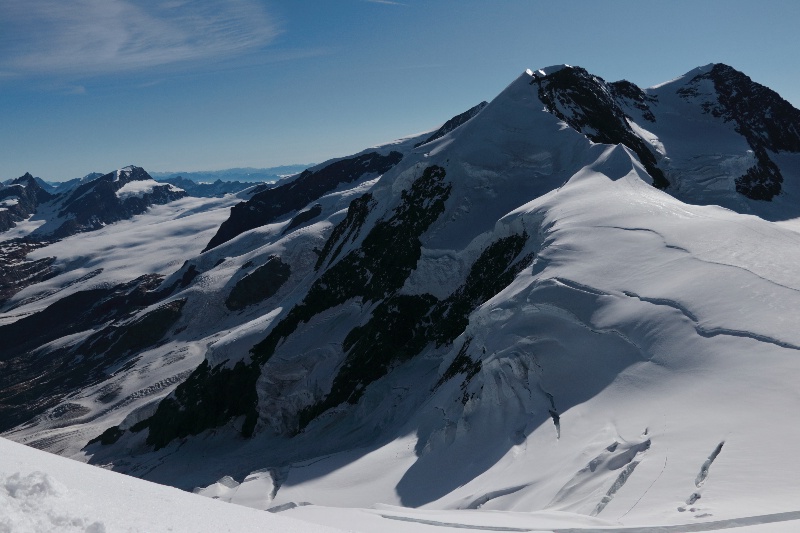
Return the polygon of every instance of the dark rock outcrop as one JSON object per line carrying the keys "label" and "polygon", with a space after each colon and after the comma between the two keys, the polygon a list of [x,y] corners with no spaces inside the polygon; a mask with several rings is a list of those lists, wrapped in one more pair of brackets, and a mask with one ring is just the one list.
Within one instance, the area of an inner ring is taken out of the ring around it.
{"label": "dark rock outcrop", "polygon": [[47,241],[35,241],[23,239],[15,239],[3,242],[0,246],[0,307],[4,304],[15,294],[27,286],[43,281],[57,274],[58,270],[54,267],[55,257],[49,257],[33,260],[28,260],[26,255],[33,250],[48,245]]}
{"label": "dark rock outcrop", "polygon": [[279,218],[302,208],[344,183],[351,183],[369,174],[383,174],[399,162],[403,158],[401,153],[394,151],[384,156],[374,151],[354,157],[339,160],[315,171],[306,170],[288,183],[264,190],[252,196],[250,200],[238,204],[232,208],[230,217],[221,226],[204,250],[209,250],[249,230],[274,222]]}
{"label": "dark rock outcrop", "polygon": [[276,256],[271,256],[265,264],[257,268],[237,281],[225,302],[226,307],[231,310],[240,310],[248,306],[256,304],[276,294],[277,292],[289,278],[291,271],[290,266]]}
{"label": "dark rock outcrop", "polygon": [[[147,443],[159,449],[175,439],[216,427],[236,417],[243,416],[242,436],[252,436],[258,418],[256,385],[262,366],[273,354],[278,343],[295,332],[299,324],[328,309],[354,298],[360,298],[364,301],[379,302],[395,296],[422,255],[419,238],[444,210],[452,185],[445,181],[445,169],[431,165],[402,195],[402,200],[388,219],[378,221],[365,237],[360,248],[349,253],[333,264],[314,282],[302,301],[291,309],[272,329],[267,337],[253,348],[251,361],[248,365],[240,361],[232,369],[221,364],[211,369],[206,362],[194,371],[185,382],[178,386],[173,395],[161,402],[155,414],[130,430],[149,428]],[[384,375],[394,356],[388,352],[387,359],[373,362],[358,381],[364,385]],[[328,407],[327,403],[301,417],[297,424],[302,424]],[[339,401],[339,391],[332,393],[330,402]],[[339,239],[344,233],[334,231],[330,239]],[[361,201],[363,197],[352,201],[350,210]]]}
{"label": "dark rock outcrop", "polygon": [[322,207],[320,204],[316,204],[310,208],[300,212],[292,218],[283,233],[286,234],[318,217],[322,214]]}
{"label": "dark rock outcrop", "polygon": [[617,102],[622,102],[637,109],[641,112],[644,119],[650,122],[656,122],[655,116],[650,108],[650,104],[658,100],[653,96],[649,95],[636,85],[626,80],[609,83],[609,87],[614,97]]}
{"label": "dark rock outcrop", "polygon": [[454,117],[449,120],[430,136],[423,141],[416,144],[413,146],[416,148],[440,138],[468,121],[480,112],[488,103],[484,101],[464,112]]}
{"label": "dark rock outcrop", "polygon": [[768,201],[781,192],[783,177],[778,167],[769,156],[769,152],[800,152],[800,111],[770,89],[751,80],[748,76],[727,65],[717,63],[707,72],[696,76],[678,93],[687,98],[697,95],[697,85],[706,79],[714,83],[717,99],[703,103],[704,111],[728,122],[733,122],[738,133],[744,136],[756,156],[757,163],[736,180],[736,191],[751,199]]}
{"label": "dark rock outcrop", "polygon": [[4,186],[0,185],[0,232],[5,231],[15,226],[17,222],[22,221],[34,213],[39,205],[53,199],[52,195],[44,189],[30,173],[26,174],[14,180],[8,185]]}
{"label": "dark rock outcrop", "polygon": [[[615,93],[635,100],[639,98],[629,85],[623,82],[618,84],[615,91],[601,78],[591,75],[583,68],[566,66],[548,75],[535,74],[530,84],[538,86],[538,95],[549,111],[594,142],[612,144],[623,144],[634,151],[652,178],[654,186],[664,189],[670,184],[663,173],[657,166],[656,156],[648,143],[634,133],[627,121],[625,113],[615,98]],[[641,104],[646,105],[646,100],[642,98]]]}
{"label": "dark rock outcrop", "polygon": [[[152,274],[114,287],[92,289],[78,292],[60,299],[43,310],[0,328],[0,337],[4,339],[0,354],[0,431],[6,430],[35,416],[58,403],[69,393],[105,378],[109,372],[158,342],[179,318],[185,300],[171,300],[137,318],[133,317],[144,308],[158,301],[165,294],[155,289],[163,279]],[[73,344],[49,349],[45,346],[50,341],[94,328],[100,328],[83,340]]]}

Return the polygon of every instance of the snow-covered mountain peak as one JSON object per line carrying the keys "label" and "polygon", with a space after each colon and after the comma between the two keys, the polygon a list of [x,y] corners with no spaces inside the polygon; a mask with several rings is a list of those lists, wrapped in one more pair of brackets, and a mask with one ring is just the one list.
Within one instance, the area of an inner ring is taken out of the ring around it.
{"label": "snow-covered mountain peak", "polygon": [[[754,82],[744,74],[723,63],[713,63],[696,68],[669,82],[644,90],[625,80],[609,83],[579,67],[563,67],[545,75],[533,72],[531,81],[538,89],[538,95],[546,109],[594,142],[624,144],[633,150],[653,178],[654,184],[691,203],[715,203],[742,212],[755,212],[767,217],[791,217],[799,214],[794,197],[800,188],[800,176],[793,176],[785,183],[780,153],[800,153],[800,112],[774,92]],[[715,168],[723,171],[706,177],[710,158],[716,158]],[[774,200],[782,207],[765,207],[758,202]]]}
{"label": "snow-covered mountain peak", "polygon": [[[754,212],[771,218],[797,216],[796,201],[800,176],[784,166],[785,157],[779,154],[800,154],[800,112],[772,90],[751,80],[748,76],[725,64],[715,63],[694,70],[675,80],[646,91],[653,101],[648,110],[663,118],[661,123],[648,128],[649,134],[674,146],[661,166],[667,173],[675,175],[676,193],[686,200],[695,195],[702,202],[712,202],[741,211]],[[715,178],[698,176],[712,155],[726,160],[726,173]],[[748,201],[774,201],[782,207],[768,207]]]}
{"label": "snow-covered mountain peak", "polygon": [[35,182],[35,178],[28,172],[27,172],[22,176],[20,176],[20,177],[13,180],[12,183],[17,184],[26,185],[32,182]]}
{"label": "snow-covered mountain peak", "polygon": [[553,65],[546,67],[535,70],[537,71],[532,71],[529,69],[526,71],[531,75],[537,74],[543,76],[547,76],[555,73],[565,68],[571,68],[571,66],[567,64],[559,64],[557,65]]}
{"label": "snow-covered mountain peak", "polygon": [[[49,201],[52,197],[29,172],[5,184],[0,184],[0,232],[10,229],[33,214],[40,204]],[[0,293],[4,292],[0,287]]]}
{"label": "snow-covered mountain peak", "polygon": [[148,178],[143,177],[143,173],[144,171],[141,167],[137,167],[133,165],[129,165],[118,169],[115,173],[115,181],[122,179],[151,179],[148,174]]}
{"label": "snow-covered mountain peak", "polygon": [[694,78],[695,76],[707,73],[713,68],[716,63],[710,63],[708,64],[696,67],[681,75],[676,77],[659,83],[646,88],[646,90],[658,89],[665,86],[682,82]]}
{"label": "snow-covered mountain peak", "polygon": [[[39,218],[35,215],[29,230],[20,234],[27,239],[45,241],[62,238],[80,232],[96,230],[106,225],[144,212],[152,205],[165,203],[186,196],[186,192],[170,184],[159,184],[141,167],[131,165],[103,175],[91,174],[62,188],[55,189],[53,195],[44,190],[33,177],[28,174],[14,181],[24,184],[36,201],[25,210],[25,216],[33,214],[39,204],[43,205]],[[0,229],[6,229],[25,217],[20,215],[6,223],[0,222]]]}
{"label": "snow-covered mountain peak", "polygon": [[[775,94],[727,66],[713,63],[646,91],[626,80],[610,83],[580,67],[564,65],[522,73],[497,96],[454,117],[437,130],[322,163],[269,187],[257,187],[237,200],[180,200],[120,223],[101,225],[95,241],[88,232],[45,247],[34,257],[63,256],[45,281],[15,296],[0,321],[0,335],[14,346],[1,364],[0,417],[13,438],[71,454],[143,477],[263,509],[314,513],[306,507],[395,505],[447,509],[574,513],[629,523],[653,520],[676,524],[746,513],[785,511],[796,500],[795,473],[800,467],[786,413],[800,409],[796,388],[800,336],[792,321],[800,300],[795,266],[800,260],[800,239],[789,223],[769,222],[799,216],[800,152],[793,144],[800,122]],[[140,167],[127,167],[82,185],[56,203],[70,219],[103,224],[102,216],[145,199],[154,183]],[[120,277],[128,245],[136,275]],[[758,195],[774,184],[777,171],[783,181],[769,199]]]}

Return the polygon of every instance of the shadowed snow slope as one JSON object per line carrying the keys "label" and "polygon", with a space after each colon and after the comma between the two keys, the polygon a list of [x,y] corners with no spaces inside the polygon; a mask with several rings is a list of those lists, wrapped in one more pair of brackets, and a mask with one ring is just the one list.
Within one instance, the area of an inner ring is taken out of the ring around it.
{"label": "shadowed snow slope", "polygon": [[211,533],[258,531],[288,533],[336,533],[336,529],[240,507],[215,502],[171,488],[124,476],[95,467],[85,465],[0,439],[0,455],[4,458],[0,470],[0,532],[19,533],[110,533],[114,532],[147,533],[161,531],[196,533],[206,532]]}
{"label": "shadowed snow slope", "polygon": [[[269,190],[233,198],[179,200],[95,232],[73,236],[30,253],[32,259],[52,258],[60,273],[11,297],[0,316],[0,334],[21,341],[0,356],[0,426],[14,440],[226,501],[366,530],[451,527],[510,531],[612,525],[691,525],[701,531],[744,525],[768,532],[770,522],[794,520],[800,463],[791,416],[800,409],[797,310],[800,306],[800,233],[795,231],[800,183],[800,121],[779,96],[724,65],[708,65],[659,87],[643,90],[627,82],[607,83],[577,66],[525,72],[492,101],[454,119],[434,140],[423,134],[319,165]],[[759,108],[774,110],[760,119],[752,111]],[[128,244],[136,252],[128,255],[114,242]]]}

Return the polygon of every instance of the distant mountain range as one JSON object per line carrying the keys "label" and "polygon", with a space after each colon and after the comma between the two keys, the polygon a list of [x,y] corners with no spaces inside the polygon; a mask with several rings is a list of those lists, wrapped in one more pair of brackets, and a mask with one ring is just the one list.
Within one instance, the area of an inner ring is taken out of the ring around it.
{"label": "distant mountain range", "polygon": [[273,182],[289,175],[296,174],[313,165],[314,164],[296,164],[294,165],[287,165],[265,168],[235,168],[222,170],[212,171],[172,172],[152,172],[151,175],[158,180],[180,177],[197,182],[214,182],[218,180],[225,181],[256,182]]}
{"label": "distant mountain range", "polygon": [[192,197],[190,182],[222,179],[219,173],[152,174],[133,166],[83,181],[68,191],[44,191],[29,174],[0,189],[7,224],[0,236],[0,432],[9,439],[206,496],[300,517],[379,515],[374,520],[435,527],[552,531],[554,522],[584,526],[669,525],[698,532],[713,520],[727,526],[797,518],[800,431],[792,416],[799,410],[800,208],[800,112],[778,95],[728,65],[701,66],[664,84],[643,89],[627,81],[609,82],[579,67],[561,65],[523,72],[494,99],[465,111],[433,131],[307,167],[281,167],[290,177],[216,197]]}
{"label": "distant mountain range", "polygon": [[[295,164],[264,168],[236,168],[212,171],[170,172],[148,172],[156,181],[172,183],[176,180],[186,180],[182,183],[194,182],[198,184],[214,184],[220,182],[238,182],[246,184],[242,189],[255,183],[273,183],[291,175],[296,174],[314,165],[312,164]],[[47,181],[38,177],[34,178],[46,192],[62,192],[81,184],[95,179],[103,175],[102,173],[92,172],[83,177],[61,182]],[[216,189],[232,189],[230,185],[225,185]],[[199,188],[197,191],[207,193],[207,189]],[[10,184],[14,180],[8,180],[5,184]],[[226,192],[236,192],[230,190]]]}

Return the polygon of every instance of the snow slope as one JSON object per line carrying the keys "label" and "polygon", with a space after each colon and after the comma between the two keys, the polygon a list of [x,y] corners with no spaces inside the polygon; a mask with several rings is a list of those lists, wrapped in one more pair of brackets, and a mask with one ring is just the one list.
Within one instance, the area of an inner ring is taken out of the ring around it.
{"label": "snow slope", "polygon": [[188,197],[162,205],[154,205],[147,212],[88,233],[76,234],[34,251],[27,258],[35,260],[50,256],[57,257],[55,265],[60,271],[60,275],[45,282],[27,288],[16,295],[11,302],[18,309],[31,309],[19,303],[36,299],[38,308],[49,303],[52,299],[42,299],[42,293],[54,291],[61,287],[70,286],[59,293],[61,297],[82,287],[71,282],[101,268],[102,270],[91,283],[119,283],[133,279],[144,274],[170,274],[179,268],[186,258],[198,253],[204,241],[210,237],[227,214],[230,206],[241,200],[236,196],[228,195],[222,198],[204,198]]}
{"label": "snow slope", "polygon": [[649,527],[619,529],[606,521],[563,512],[520,513],[491,511],[420,511],[388,506],[378,506],[368,509],[349,509],[302,505],[275,514],[223,503],[62,458],[0,438],[0,533],[88,533],[135,532],[150,533],[160,531],[199,533],[265,531],[309,533],[332,533],[339,531],[410,533],[439,533],[450,530],[465,531],[595,532],[600,531],[642,533],[700,531],[719,531],[734,526],[743,533],[767,533],[790,530],[800,524],[800,513],[743,518],[737,521],[712,523],[701,529],[692,526],[675,529]]}
{"label": "snow slope", "polygon": [[209,533],[259,531],[289,533],[334,533],[339,530],[294,519],[204,499],[175,489],[136,479],[52,455],[0,438],[0,533],[111,533],[115,532],[142,533],[166,532]]}
{"label": "snow slope", "polygon": [[[132,181],[126,184],[115,192],[116,196],[122,200],[132,197],[136,197],[140,198],[148,194],[152,194],[154,188],[157,187],[162,186],[162,184],[152,179],[146,180]],[[170,191],[175,192],[181,192],[183,189],[170,184]]]}

